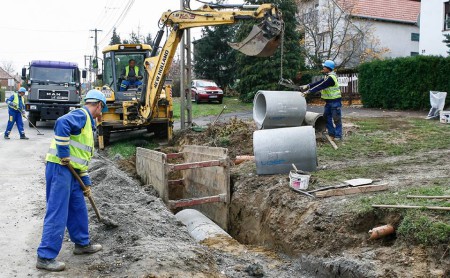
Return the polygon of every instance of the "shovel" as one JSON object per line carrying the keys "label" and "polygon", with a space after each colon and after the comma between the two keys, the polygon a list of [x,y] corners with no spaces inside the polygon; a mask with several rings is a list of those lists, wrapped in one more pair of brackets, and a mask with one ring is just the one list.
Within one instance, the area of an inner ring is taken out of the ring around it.
{"label": "shovel", "polygon": [[29,123],[30,124],[35,128],[38,133],[37,135],[44,135],[44,134],[40,132],[34,124],[29,120],[25,114],[22,114],[22,115]]}
{"label": "shovel", "polygon": [[272,56],[278,47],[281,41],[282,35],[282,22],[273,18],[271,20],[267,20],[257,25],[254,25],[250,33],[242,42],[234,43],[228,42],[229,46],[236,50],[237,50],[248,56],[263,57],[268,57]]}
{"label": "shovel", "polygon": [[346,180],[341,184],[338,185],[325,187],[317,189],[310,191],[308,191],[308,193],[312,193],[326,190],[340,188],[349,186],[354,187],[371,184],[373,181],[372,179],[362,178],[356,178],[358,179],[354,179]]}

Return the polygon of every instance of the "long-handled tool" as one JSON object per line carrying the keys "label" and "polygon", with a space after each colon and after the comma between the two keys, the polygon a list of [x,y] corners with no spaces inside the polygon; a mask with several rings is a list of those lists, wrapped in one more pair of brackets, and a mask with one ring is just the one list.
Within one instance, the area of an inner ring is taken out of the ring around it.
{"label": "long-handled tool", "polygon": [[37,128],[28,118],[25,114],[22,114],[22,115],[34,128],[39,133],[36,135],[44,135],[44,134],[40,132]]}
{"label": "long-handled tool", "polygon": [[[119,226],[115,221],[113,221],[107,217],[100,217],[100,214],[98,210],[92,197],[93,196],[88,196],[88,198],[90,202],[99,221],[100,222],[104,224],[107,228],[112,229],[113,229]],[[77,180],[82,188],[83,192],[86,190],[86,186],[79,175],[78,174],[73,167],[69,164],[67,166],[72,174]]]}
{"label": "long-handled tool", "polygon": [[[67,166],[74,177],[76,178],[80,185],[83,191],[83,193],[86,189],[86,187],[84,183],[81,178],[72,166],[73,165],[68,164]],[[88,198],[92,206],[99,221],[101,222],[102,220],[100,216],[99,212],[92,197],[93,196],[88,196]]]}

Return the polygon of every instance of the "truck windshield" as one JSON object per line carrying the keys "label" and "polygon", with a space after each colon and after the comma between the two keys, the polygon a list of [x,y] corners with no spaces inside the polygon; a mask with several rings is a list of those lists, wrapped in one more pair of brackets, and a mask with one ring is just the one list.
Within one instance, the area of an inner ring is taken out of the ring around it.
{"label": "truck windshield", "polygon": [[43,81],[55,83],[72,83],[77,82],[76,79],[75,70],[73,69],[54,68],[36,67],[30,67],[30,77],[31,81]]}

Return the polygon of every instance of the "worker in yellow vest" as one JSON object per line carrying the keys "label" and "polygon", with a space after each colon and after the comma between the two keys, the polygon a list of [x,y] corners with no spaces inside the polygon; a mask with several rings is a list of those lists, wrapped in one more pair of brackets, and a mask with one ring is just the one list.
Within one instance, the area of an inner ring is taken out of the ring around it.
{"label": "worker in yellow vest", "polygon": [[[74,255],[95,253],[101,250],[102,246],[98,244],[92,244],[89,237],[88,216],[86,205],[83,195],[89,197],[91,182],[87,171],[89,162],[94,154],[94,137],[93,132],[96,128],[95,119],[108,110],[106,106],[106,99],[103,93],[97,90],[90,90],[85,96],[85,106],[75,110],[57,119],[54,129],[55,135],[46,156],[46,196],[47,204],[41,243],[37,250],[38,257],[36,267],[40,269],[51,271],[61,271],[65,269],[65,264],[55,260],[61,249],[66,226],[71,240],[76,245],[73,251]],[[83,192],[80,185],[67,166],[70,162],[88,188]]]}
{"label": "worker in yellow vest", "polygon": [[315,93],[321,91],[321,98],[326,101],[323,115],[326,120],[326,126],[329,137],[330,136],[336,141],[342,140],[342,116],[341,112],[342,102],[341,93],[336,74],[334,71],[335,65],[334,61],[330,60],[326,60],[323,64],[323,68],[322,72],[326,75],[323,79],[313,83],[301,86],[300,90],[306,94],[309,93]]}
{"label": "worker in yellow vest", "polygon": [[9,115],[7,127],[4,134],[4,139],[10,139],[9,135],[15,123],[16,123],[20,135],[20,139],[28,140],[29,138],[25,135],[22,117],[25,113],[25,102],[23,97],[26,93],[26,89],[22,86],[19,90],[6,100],[6,102],[8,105],[8,113]]}
{"label": "worker in yellow vest", "polygon": [[140,75],[139,68],[140,67],[136,66],[136,62],[133,58],[129,60],[129,65],[124,68],[122,72],[121,77],[122,81],[120,87],[120,91],[125,91],[130,87],[128,86],[133,86],[137,87],[143,84],[142,83],[142,82],[138,80],[142,79],[142,75]]}

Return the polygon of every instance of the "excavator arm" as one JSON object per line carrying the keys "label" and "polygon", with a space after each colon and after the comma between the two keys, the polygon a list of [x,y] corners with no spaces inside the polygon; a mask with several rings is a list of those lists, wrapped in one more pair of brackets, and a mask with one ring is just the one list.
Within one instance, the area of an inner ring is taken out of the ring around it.
{"label": "excavator arm", "polygon": [[[231,47],[247,55],[261,57],[267,57],[272,55],[277,48],[281,39],[283,24],[281,17],[281,13],[276,6],[272,4],[252,5],[215,5],[211,4],[202,6],[199,10],[188,10],[188,9],[164,12],[160,20],[161,28],[157,35],[151,56],[145,60],[145,68],[146,74],[143,91],[140,101],[124,103],[124,110],[131,111],[131,113],[137,109],[139,116],[132,120],[138,123],[142,123],[151,118],[159,99],[167,75],[178,45],[182,38],[185,29],[196,27],[213,26],[230,24],[234,24],[246,20],[262,19],[261,23],[253,27],[251,33],[241,43],[228,43]],[[171,31],[159,54],[156,55],[165,27],[169,27]]]}

